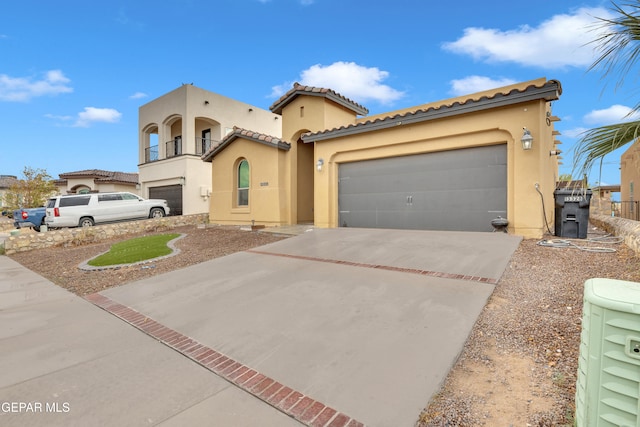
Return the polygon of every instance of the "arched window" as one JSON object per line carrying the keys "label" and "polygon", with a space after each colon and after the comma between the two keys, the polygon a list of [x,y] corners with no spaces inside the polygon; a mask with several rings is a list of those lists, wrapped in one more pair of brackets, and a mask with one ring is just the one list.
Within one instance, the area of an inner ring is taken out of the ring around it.
{"label": "arched window", "polygon": [[250,173],[249,162],[245,159],[238,164],[237,175],[237,206],[249,206],[249,195]]}

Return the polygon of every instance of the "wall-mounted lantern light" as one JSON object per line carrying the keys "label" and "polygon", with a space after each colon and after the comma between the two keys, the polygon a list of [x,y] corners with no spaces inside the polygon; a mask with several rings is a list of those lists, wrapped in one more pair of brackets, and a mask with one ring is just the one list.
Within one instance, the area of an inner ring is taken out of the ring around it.
{"label": "wall-mounted lantern light", "polygon": [[521,136],[521,141],[523,150],[531,150],[532,148],[533,138],[529,130],[525,127],[523,128],[524,132],[522,138]]}
{"label": "wall-mounted lantern light", "polygon": [[186,180],[184,176],[182,176],[179,178],[179,182],[181,186],[184,186],[186,182]]}
{"label": "wall-mounted lantern light", "polygon": [[320,171],[321,173],[324,164],[324,160],[321,158],[320,158],[317,160],[316,167],[319,173]]}

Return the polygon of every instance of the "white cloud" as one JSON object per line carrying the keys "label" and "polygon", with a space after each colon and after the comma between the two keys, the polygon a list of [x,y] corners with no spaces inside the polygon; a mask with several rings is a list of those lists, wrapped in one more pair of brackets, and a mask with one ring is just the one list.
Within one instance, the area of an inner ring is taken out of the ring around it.
{"label": "white cloud", "polygon": [[114,109],[108,108],[85,107],[83,112],[78,113],[78,118],[73,127],[89,127],[92,123],[99,122],[113,123],[118,122],[122,115],[121,113]]}
{"label": "white cloud", "polygon": [[[404,93],[381,83],[389,77],[388,71],[382,71],[375,67],[365,67],[352,62],[336,62],[327,66],[316,64],[301,72],[299,82],[304,85],[326,88],[331,89],[357,102],[374,101],[384,104],[389,104],[403,97]],[[292,87],[292,84],[287,83],[273,87],[272,96],[280,96]]]}
{"label": "white cloud", "polygon": [[594,25],[597,21],[595,17],[602,18],[610,18],[612,13],[603,8],[580,8],[569,14],[561,14],[553,16],[536,27],[525,25],[515,29],[505,31],[493,28],[470,27],[464,30],[464,35],[457,40],[443,44],[443,49],[456,53],[470,55],[475,59],[490,62],[512,62],[522,65],[550,69],[560,68],[568,66],[581,67],[589,66],[595,59],[594,45],[589,43],[597,37]]}
{"label": "white cloud", "polygon": [[70,80],[59,70],[50,70],[39,80],[34,80],[29,77],[11,77],[5,74],[0,74],[0,101],[19,102],[25,102],[37,97],[49,95],[55,95],[73,92],[73,89],[69,86]]}
{"label": "white cloud", "polygon": [[56,115],[52,114],[45,114],[44,117],[55,120],[64,121],[66,121],[73,120],[73,116]]}
{"label": "white cloud", "polygon": [[582,127],[577,127],[575,128],[562,130],[561,135],[558,139],[562,139],[562,137],[573,138],[577,138],[581,136],[582,134],[588,130],[588,128]]}
{"label": "white cloud", "polygon": [[507,78],[493,79],[488,77],[474,75],[459,79],[450,80],[451,88],[450,92],[455,95],[462,95],[469,94],[495,88],[506,86],[517,83],[517,80]]}
{"label": "white cloud", "polygon": [[139,99],[146,98],[148,95],[145,93],[141,92],[137,92],[135,93],[128,98],[131,99]]}
{"label": "white cloud", "polygon": [[640,114],[636,113],[629,115],[632,111],[632,108],[617,104],[605,109],[597,110],[593,110],[585,115],[583,119],[585,123],[597,126],[606,125],[627,121],[640,119]]}

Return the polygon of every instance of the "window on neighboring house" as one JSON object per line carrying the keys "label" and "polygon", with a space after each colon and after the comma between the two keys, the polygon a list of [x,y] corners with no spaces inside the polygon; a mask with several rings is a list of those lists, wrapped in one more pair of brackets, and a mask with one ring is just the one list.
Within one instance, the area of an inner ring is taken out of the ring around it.
{"label": "window on neighboring house", "polygon": [[237,188],[238,192],[237,205],[240,206],[249,206],[249,194],[250,172],[249,164],[246,159],[241,161],[238,165],[237,174]]}

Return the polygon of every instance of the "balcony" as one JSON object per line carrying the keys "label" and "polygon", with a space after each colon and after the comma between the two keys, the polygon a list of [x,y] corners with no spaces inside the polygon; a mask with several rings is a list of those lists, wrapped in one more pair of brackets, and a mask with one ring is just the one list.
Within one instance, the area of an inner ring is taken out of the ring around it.
{"label": "balcony", "polygon": [[169,158],[177,156],[182,155],[182,140],[180,139],[173,139],[175,140],[168,141],[165,143],[166,147],[166,157]]}
{"label": "balcony", "polygon": [[145,148],[145,163],[157,161],[159,156],[158,146],[157,145]]}
{"label": "balcony", "polygon": [[219,142],[208,139],[196,137],[195,146],[195,154],[201,156],[211,149],[212,146],[216,146]]}
{"label": "balcony", "polygon": [[[180,138],[165,142],[165,153],[162,159],[167,159],[183,155],[184,154],[202,156],[212,148],[220,144],[220,141],[197,137],[195,139],[195,143],[192,147],[188,147],[187,151],[183,153],[182,146],[182,139]],[[145,148],[145,163],[153,162],[161,160],[158,145]]]}

